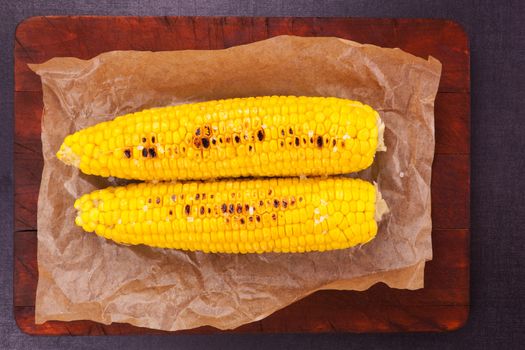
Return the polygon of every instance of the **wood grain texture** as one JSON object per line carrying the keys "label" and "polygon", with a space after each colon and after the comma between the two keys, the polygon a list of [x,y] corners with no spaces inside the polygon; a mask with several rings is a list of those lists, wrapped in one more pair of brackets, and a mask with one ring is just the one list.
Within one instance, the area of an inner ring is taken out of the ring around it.
{"label": "wood grain texture", "polygon": [[[396,47],[425,58],[432,55],[443,63],[443,72],[435,105],[436,153],[432,171],[433,260],[427,264],[425,272],[425,289],[414,291],[392,289],[383,284],[378,284],[363,292],[339,291],[323,291],[317,292],[259,321],[242,326],[230,332],[254,333],[269,332],[363,332],[442,331],[458,329],[467,321],[469,306],[470,138],[470,90],[468,41],[464,32],[455,22],[440,20],[411,19],[295,18],[180,17],[31,17],[17,27],[15,45],[15,228],[14,315],[20,330],[30,334],[68,335],[145,334],[171,334],[167,332],[136,327],[126,324],[103,325],[92,321],[59,322],[53,321],[40,325],[34,324],[34,305],[38,276],[36,256],[37,244],[36,222],[38,193],[43,165],[40,136],[40,126],[42,110],[42,89],[39,77],[28,69],[27,64],[41,62],[56,56],[72,56],[87,59],[109,50],[141,50],[220,49],[284,34],[307,36],[333,36],[388,47]],[[209,326],[176,333],[213,333],[219,331]]]}

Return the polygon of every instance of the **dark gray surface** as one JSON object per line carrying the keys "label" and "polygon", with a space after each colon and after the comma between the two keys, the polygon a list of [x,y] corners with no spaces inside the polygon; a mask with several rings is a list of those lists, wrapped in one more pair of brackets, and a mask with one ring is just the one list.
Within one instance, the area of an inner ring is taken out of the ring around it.
{"label": "dark gray surface", "polygon": [[[502,1],[499,6],[490,1],[393,1],[385,4],[381,1],[296,1],[287,3],[278,1],[245,1],[241,4],[233,1],[151,1],[147,4],[140,1],[67,1],[41,2],[34,0],[22,2],[4,1],[0,4],[1,28],[0,44],[2,61],[0,75],[2,79],[0,140],[2,165],[0,169],[0,225],[1,231],[0,252],[0,349],[111,348],[115,349],[164,348],[329,348],[333,349],[354,348],[488,348],[525,346],[524,266],[525,254],[525,183],[522,173],[525,169],[523,150],[525,145],[525,19],[525,1]],[[129,15],[211,15],[401,17],[449,18],[461,23],[469,35],[471,51],[472,111],[472,164],[471,313],[467,325],[458,331],[446,334],[399,334],[253,335],[65,337],[31,337],[21,333],[14,322],[12,309],[13,207],[12,143],[13,139],[13,41],[16,24],[27,16],[60,14]]]}

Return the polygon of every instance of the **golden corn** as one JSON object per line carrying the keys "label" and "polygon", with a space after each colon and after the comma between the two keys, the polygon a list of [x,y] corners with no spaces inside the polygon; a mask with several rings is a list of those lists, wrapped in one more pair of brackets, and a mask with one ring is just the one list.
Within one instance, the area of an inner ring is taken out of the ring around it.
{"label": "golden corn", "polygon": [[123,244],[143,244],[156,247],[171,248],[194,251],[229,253],[300,252],[343,249],[370,241],[377,234],[377,224],[375,220],[376,190],[372,184],[363,180],[339,177],[321,179],[317,178],[306,179],[290,178],[202,182],[179,182],[131,184],[123,187],[111,187],[84,195],[74,203],[78,212],[75,222],[85,230]]}
{"label": "golden corn", "polygon": [[337,98],[280,96],[266,96],[213,101],[151,109],[127,115],[84,129],[66,137],[56,156],[64,162],[78,167],[87,174],[144,180],[199,179],[252,176],[287,176],[340,174],[354,172],[364,169],[372,164],[378,146],[379,114],[369,106],[359,102]]}

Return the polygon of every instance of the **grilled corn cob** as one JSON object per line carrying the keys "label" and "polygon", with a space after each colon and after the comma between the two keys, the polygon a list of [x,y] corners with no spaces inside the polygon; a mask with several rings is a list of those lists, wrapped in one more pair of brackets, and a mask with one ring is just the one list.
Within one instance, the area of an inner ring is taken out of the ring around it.
{"label": "grilled corn cob", "polygon": [[321,175],[349,173],[364,169],[371,165],[379,143],[381,149],[381,132],[384,127],[377,112],[370,107],[359,102],[336,98],[280,96],[266,96],[213,101],[152,109],[118,117],[112,121],[104,122],[67,136],[56,156],[66,163],[79,167],[83,173],[139,180],[204,179],[225,177]]}
{"label": "grilled corn cob", "polygon": [[346,248],[367,242],[375,236],[377,231],[376,214],[376,189],[371,183],[362,180],[340,177],[316,178],[306,179],[290,178],[180,183],[171,182],[131,184],[123,187],[110,187],[84,195],[74,203],[78,212],[75,222],[85,230],[123,244],[143,244],[156,247],[171,248],[194,251],[233,253],[294,252],[322,251]]}

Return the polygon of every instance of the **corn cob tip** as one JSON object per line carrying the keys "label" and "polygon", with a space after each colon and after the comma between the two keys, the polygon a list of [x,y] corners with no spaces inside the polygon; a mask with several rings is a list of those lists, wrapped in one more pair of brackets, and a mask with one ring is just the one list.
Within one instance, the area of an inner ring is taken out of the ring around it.
{"label": "corn cob tip", "polygon": [[72,165],[79,168],[80,164],[81,156],[73,151],[73,149],[65,143],[63,143],[60,148],[58,152],[56,153],[56,157],[63,162],[68,165]]}
{"label": "corn cob tip", "polygon": [[384,141],[385,124],[381,118],[380,119],[379,113],[375,112],[377,113],[376,120],[377,118],[377,131],[378,135],[377,136],[378,140],[377,147],[377,152],[385,152],[387,149],[386,145]]}
{"label": "corn cob tip", "polygon": [[379,223],[382,219],[384,215],[389,214],[390,210],[387,203],[382,196],[381,192],[379,191],[379,187],[377,183],[374,182],[374,184],[376,195],[376,200],[374,216],[375,221]]}

